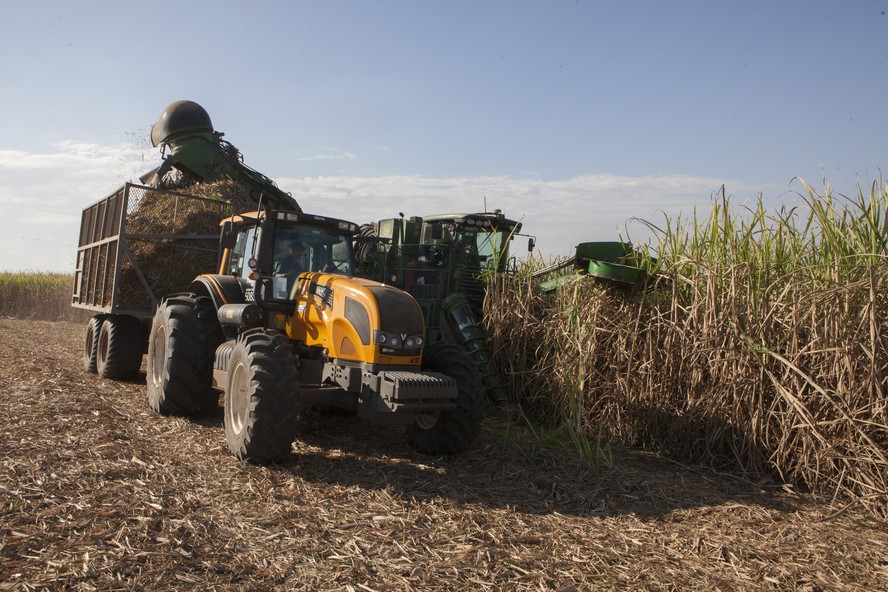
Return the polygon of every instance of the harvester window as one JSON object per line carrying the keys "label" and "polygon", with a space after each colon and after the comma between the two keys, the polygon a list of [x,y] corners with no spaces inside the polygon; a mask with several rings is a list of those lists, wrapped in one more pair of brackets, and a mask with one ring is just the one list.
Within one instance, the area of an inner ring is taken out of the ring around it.
{"label": "harvester window", "polygon": [[505,250],[507,247],[507,240],[503,232],[486,232],[482,231],[477,234],[476,241],[479,262],[482,268],[494,269],[498,267],[500,262],[508,258]]}

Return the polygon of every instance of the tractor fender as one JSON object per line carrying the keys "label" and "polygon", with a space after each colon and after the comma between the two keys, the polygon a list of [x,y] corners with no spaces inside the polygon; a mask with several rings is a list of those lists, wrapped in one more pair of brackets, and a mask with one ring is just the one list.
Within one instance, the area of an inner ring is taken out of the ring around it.
{"label": "tractor fender", "polygon": [[210,298],[217,310],[222,306],[228,304],[241,304],[248,301],[247,295],[248,291],[252,291],[252,283],[239,277],[215,274],[203,274],[195,279],[192,283],[189,290],[193,293]]}

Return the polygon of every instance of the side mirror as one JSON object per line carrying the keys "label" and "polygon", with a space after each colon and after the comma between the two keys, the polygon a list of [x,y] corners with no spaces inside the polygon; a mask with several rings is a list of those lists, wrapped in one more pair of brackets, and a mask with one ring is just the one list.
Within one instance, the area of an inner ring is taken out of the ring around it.
{"label": "side mirror", "polygon": [[528,252],[532,253],[535,247],[535,238],[533,237],[529,237],[528,242]]}

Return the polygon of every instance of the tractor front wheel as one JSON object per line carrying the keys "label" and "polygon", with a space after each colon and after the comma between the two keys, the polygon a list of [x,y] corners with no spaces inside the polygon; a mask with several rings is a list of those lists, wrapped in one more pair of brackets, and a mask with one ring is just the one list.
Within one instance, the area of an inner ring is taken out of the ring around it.
{"label": "tractor front wheel", "polygon": [[484,415],[484,408],[486,401],[480,374],[466,351],[461,347],[451,342],[441,341],[426,347],[423,353],[423,369],[445,374],[456,381],[458,389],[456,407],[451,410],[418,416],[412,425],[408,426],[406,433],[409,444],[417,451],[429,454],[445,454],[449,455],[461,453],[471,446],[479,434]]}
{"label": "tractor front wheel", "polygon": [[226,438],[229,449],[238,459],[260,464],[267,464],[287,457],[296,436],[298,413],[298,381],[296,361],[291,344],[283,334],[263,329],[256,329],[240,334],[232,350],[229,362],[224,402],[224,419]]}

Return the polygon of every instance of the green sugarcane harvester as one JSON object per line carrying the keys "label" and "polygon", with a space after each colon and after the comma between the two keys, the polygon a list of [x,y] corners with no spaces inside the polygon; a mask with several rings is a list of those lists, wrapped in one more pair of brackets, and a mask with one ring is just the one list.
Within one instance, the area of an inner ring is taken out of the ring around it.
{"label": "green sugarcane harvester", "polygon": [[[443,340],[459,343],[468,351],[482,375],[484,386],[491,404],[500,405],[507,401],[507,392],[495,363],[481,323],[485,293],[489,281],[496,273],[508,273],[515,263],[509,256],[509,244],[521,231],[521,223],[507,218],[498,210],[491,212],[464,214],[449,214],[419,217],[385,219],[363,226],[356,247],[358,274],[399,288],[411,294],[420,304],[426,320],[426,339],[428,344]],[[532,250],[534,243],[533,237],[528,237],[528,249]]]}

